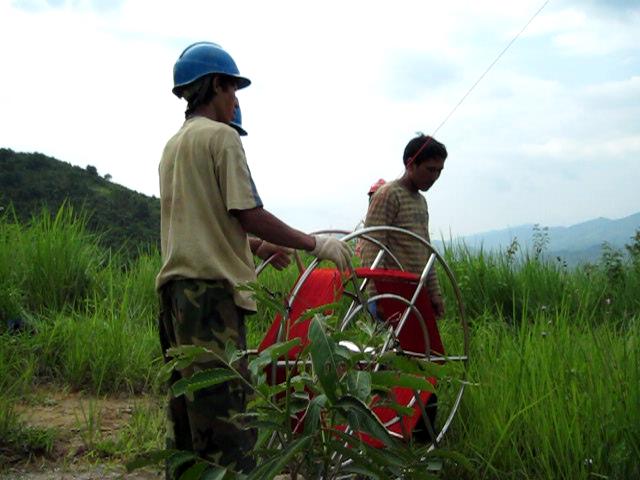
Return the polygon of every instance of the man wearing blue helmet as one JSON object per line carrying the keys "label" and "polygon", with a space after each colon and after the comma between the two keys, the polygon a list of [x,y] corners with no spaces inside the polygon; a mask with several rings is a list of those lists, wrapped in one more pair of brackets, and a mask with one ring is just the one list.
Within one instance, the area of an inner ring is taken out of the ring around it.
{"label": "man wearing blue helmet", "polygon": [[[249,292],[238,289],[239,285],[256,280],[252,252],[263,257],[278,254],[278,267],[286,266],[289,260],[287,247],[306,250],[320,259],[332,260],[342,271],[350,265],[351,252],[346,244],[332,237],[311,236],[290,227],[265,209],[252,179],[238,134],[231,126],[237,107],[236,91],[249,85],[250,81],[241,75],[232,57],[217,44],[200,42],[185,48],[174,66],[174,94],[187,101],[184,125],[166,144],[159,167],[161,206],[161,234],[162,266],[156,280],[156,286],[161,298],[160,335],[163,351],[170,347],[195,344],[223,353],[227,341],[233,341],[239,349],[246,349],[244,316],[256,311],[256,304]],[[195,452],[202,457],[237,471],[250,472],[256,464],[250,454],[255,442],[255,431],[239,428],[229,417],[245,410],[248,392],[241,382],[233,381],[196,392],[192,398],[170,398],[169,405],[168,447]],[[199,370],[219,367],[214,358],[204,358],[186,369],[173,372],[172,383]],[[167,478],[179,478],[181,471],[167,472]],[[246,362],[239,367],[247,379],[249,375]]]}

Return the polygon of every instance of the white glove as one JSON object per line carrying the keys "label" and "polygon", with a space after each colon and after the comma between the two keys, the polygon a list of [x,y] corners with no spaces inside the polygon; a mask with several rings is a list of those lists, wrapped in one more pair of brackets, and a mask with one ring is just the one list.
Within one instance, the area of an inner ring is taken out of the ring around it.
{"label": "white glove", "polygon": [[323,236],[313,235],[316,242],[315,248],[309,253],[321,260],[329,260],[336,264],[336,265],[340,271],[346,271],[351,264],[352,253],[350,247],[344,242],[334,237],[328,236],[321,237]]}

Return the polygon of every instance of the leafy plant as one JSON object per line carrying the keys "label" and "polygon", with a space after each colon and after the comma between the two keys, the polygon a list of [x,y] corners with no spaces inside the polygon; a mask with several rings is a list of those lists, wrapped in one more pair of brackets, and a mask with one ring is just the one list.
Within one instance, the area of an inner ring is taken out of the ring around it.
{"label": "leafy plant", "polygon": [[518,251],[520,247],[517,237],[513,237],[509,246],[506,250],[505,253],[506,259],[508,264],[512,264],[514,263],[516,258],[515,258]]}
{"label": "leafy plant", "polygon": [[[247,412],[237,415],[235,419],[260,430],[254,452],[259,466],[247,476],[188,452],[170,451],[155,451],[127,465],[131,469],[165,460],[171,470],[190,463],[188,478],[270,479],[285,471],[294,477],[334,479],[358,475],[380,479],[421,479],[434,478],[429,470],[435,459],[446,456],[465,466],[467,460],[453,452],[430,449],[429,445],[402,441],[391,435],[373,412],[372,405],[389,407],[399,414],[407,414],[407,408],[394,402],[392,387],[401,386],[413,390],[416,397],[418,391],[433,391],[433,385],[427,378],[445,375],[445,367],[403,356],[380,347],[389,344],[376,326],[364,325],[346,332],[338,331],[335,317],[316,314],[310,321],[308,344],[304,345],[299,338],[275,344],[264,350],[249,363],[254,378],[250,383],[240,375],[234,364],[244,355],[229,343],[223,356],[201,346],[185,346],[169,350],[167,354],[174,358],[163,368],[163,376],[167,379],[173,369],[183,369],[201,355],[214,355],[224,367],[198,372],[189,378],[182,378],[172,386],[172,395],[190,395],[199,390],[233,379],[239,379],[248,384],[255,394],[255,399],[247,405]],[[365,438],[375,438],[384,445],[384,450],[372,446]],[[279,361],[280,374],[276,376],[266,374]],[[345,347],[345,340],[358,347],[354,349]],[[289,357],[291,351],[299,351],[294,359]],[[424,407],[420,403],[423,416],[428,418]]]}
{"label": "leafy plant", "polygon": [[533,227],[533,251],[535,260],[540,260],[543,254],[547,250],[550,240],[547,226],[543,227],[536,223]]}
{"label": "leafy plant", "polygon": [[616,284],[622,281],[625,275],[624,260],[622,251],[613,247],[605,241],[602,246],[601,264],[605,272],[608,279],[611,284]]}
{"label": "leafy plant", "polygon": [[637,229],[634,235],[631,239],[631,243],[625,245],[625,249],[626,249],[630,257],[633,264],[638,271],[640,271],[640,229]]}

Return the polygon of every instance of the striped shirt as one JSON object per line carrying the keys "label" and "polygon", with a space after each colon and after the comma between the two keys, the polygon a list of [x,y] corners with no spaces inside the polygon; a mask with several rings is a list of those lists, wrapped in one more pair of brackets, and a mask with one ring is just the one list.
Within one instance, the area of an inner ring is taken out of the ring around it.
{"label": "striped shirt", "polygon": [[[418,235],[430,242],[428,227],[428,209],[426,199],[418,192],[411,192],[398,180],[394,180],[381,187],[372,197],[365,222],[365,227],[380,226],[392,226],[405,229]],[[393,232],[373,232],[370,236],[386,245],[403,266],[404,270],[420,275],[426,264],[430,254],[429,250],[419,241],[405,234]],[[362,241],[362,262],[364,266],[371,266],[380,248],[371,242]],[[428,290],[432,295],[441,293],[434,266],[429,273],[427,281]],[[378,267],[388,269],[400,269],[389,255],[385,255]]]}

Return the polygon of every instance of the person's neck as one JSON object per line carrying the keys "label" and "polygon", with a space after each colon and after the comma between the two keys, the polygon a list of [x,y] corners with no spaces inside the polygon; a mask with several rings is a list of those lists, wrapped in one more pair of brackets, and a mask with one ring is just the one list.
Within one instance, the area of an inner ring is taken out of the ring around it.
{"label": "person's neck", "polygon": [[405,172],[401,178],[400,177],[399,181],[403,187],[404,186],[409,192],[414,193],[418,193],[418,190],[413,183],[409,177],[407,172]]}
{"label": "person's neck", "polygon": [[196,117],[204,117],[214,121],[219,121],[216,114],[215,109],[210,105],[201,105],[194,110],[188,118],[189,119]]}

